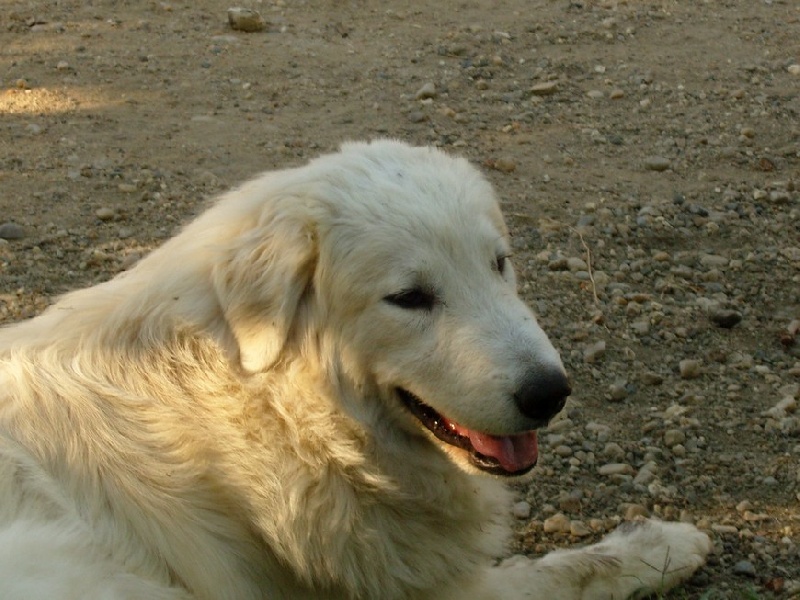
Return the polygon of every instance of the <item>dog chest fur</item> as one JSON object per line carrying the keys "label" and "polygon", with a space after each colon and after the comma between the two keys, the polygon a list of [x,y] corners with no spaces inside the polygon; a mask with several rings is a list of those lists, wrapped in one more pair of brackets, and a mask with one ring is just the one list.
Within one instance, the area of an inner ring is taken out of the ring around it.
{"label": "dog chest fur", "polygon": [[[497,483],[456,472],[438,452],[425,452],[411,463],[407,453],[384,454],[354,422],[330,405],[323,388],[307,384],[318,379],[314,368],[295,363],[266,375],[241,378],[213,343],[187,334],[166,343],[160,353],[105,349],[104,364],[118,364],[113,376],[92,367],[92,359],[67,358],[71,351],[50,347],[25,369],[13,369],[0,414],[6,430],[26,451],[38,479],[60,491],[46,501],[94,522],[116,522],[111,540],[91,540],[91,545],[127,560],[136,555],[143,575],[177,579],[201,598],[259,598],[267,588],[290,597],[416,597],[420,590],[474,569],[482,557],[502,552],[505,493]],[[2,453],[6,468],[22,469],[18,455]],[[17,490],[17,505],[32,491]],[[485,534],[494,520],[498,535]],[[442,481],[431,486],[431,472]],[[287,563],[293,565],[291,573],[280,567]],[[64,514],[54,508],[56,522]],[[297,370],[312,371],[300,378]]]}

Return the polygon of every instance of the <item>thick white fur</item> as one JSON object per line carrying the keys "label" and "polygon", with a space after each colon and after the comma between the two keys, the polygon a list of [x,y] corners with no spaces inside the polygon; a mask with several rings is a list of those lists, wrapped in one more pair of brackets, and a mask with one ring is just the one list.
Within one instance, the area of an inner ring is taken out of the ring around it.
{"label": "thick white fur", "polygon": [[[0,331],[0,597],[4,600],[71,599],[415,599],[619,598],[673,586],[704,562],[709,539],[691,526],[653,522],[613,534],[596,546],[552,554],[536,562],[520,556],[492,567],[505,548],[509,496],[500,480],[474,472],[461,451],[438,442],[401,406],[394,388],[402,385],[462,425],[501,435],[529,427],[510,399],[524,366],[560,367],[559,356],[515,293],[513,272],[492,270],[497,256],[507,252],[506,231],[490,186],[465,161],[387,141],[352,145],[301,168],[266,175],[223,197],[213,208],[129,272],[103,284],[68,295],[40,317]],[[405,310],[383,300],[422,278],[443,297],[433,310]]]}

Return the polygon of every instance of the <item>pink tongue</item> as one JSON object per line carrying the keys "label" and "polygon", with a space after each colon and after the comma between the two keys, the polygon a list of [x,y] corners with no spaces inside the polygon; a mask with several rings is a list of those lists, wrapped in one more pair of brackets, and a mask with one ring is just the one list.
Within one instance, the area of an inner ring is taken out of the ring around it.
{"label": "pink tongue", "polygon": [[494,458],[506,472],[512,473],[528,469],[536,463],[538,455],[537,432],[532,431],[517,435],[507,436],[497,436],[481,433],[464,428],[451,422],[450,427],[458,434],[469,438],[474,449],[479,453],[487,457]]}
{"label": "pink tongue", "polygon": [[536,463],[538,456],[537,433],[533,431],[518,435],[501,437],[470,431],[469,438],[476,451],[485,456],[495,458],[505,470],[511,473],[528,469]]}

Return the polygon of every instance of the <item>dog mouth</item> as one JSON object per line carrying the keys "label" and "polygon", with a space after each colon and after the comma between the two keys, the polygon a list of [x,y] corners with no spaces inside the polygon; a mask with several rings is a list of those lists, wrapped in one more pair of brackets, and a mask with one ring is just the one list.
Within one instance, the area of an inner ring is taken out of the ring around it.
{"label": "dog mouth", "polygon": [[538,443],[536,429],[519,434],[503,436],[498,436],[468,429],[451,420],[420,400],[417,396],[402,388],[397,388],[398,395],[409,410],[418,420],[442,442],[466,451],[472,464],[483,471],[497,475],[508,476],[518,476],[529,472],[536,464],[538,457]]}

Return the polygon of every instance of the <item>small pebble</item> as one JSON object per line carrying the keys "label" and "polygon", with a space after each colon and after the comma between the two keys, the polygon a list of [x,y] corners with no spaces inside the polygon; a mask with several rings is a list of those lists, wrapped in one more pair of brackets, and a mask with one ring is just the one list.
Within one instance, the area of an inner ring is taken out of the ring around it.
{"label": "small pebble", "polygon": [[743,520],[747,522],[761,522],[770,520],[772,518],[769,514],[765,513],[755,513],[751,511],[745,510],[742,515]]}
{"label": "small pebble", "polygon": [[651,462],[642,467],[633,479],[633,483],[639,485],[646,486],[653,482],[656,476],[656,468],[655,464]]}
{"label": "small pebble", "polygon": [[572,456],[573,452],[572,448],[569,446],[561,444],[563,445],[556,446],[553,450],[554,454],[555,454],[563,458],[566,458]]}
{"label": "small pebble", "polygon": [[609,396],[612,401],[617,402],[624,400],[628,396],[628,392],[626,386],[628,382],[622,381],[617,382],[613,383],[609,386]]}
{"label": "small pebble", "polygon": [[530,93],[535,96],[545,96],[554,94],[558,89],[558,81],[549,81],[547,82],[540,83],[533,85],[530,89]]}
{"label": "small pebble", "polygon": [[605,476],[616,475],[631,475],[635,472],[631,465],[624,463],[608,463],[598,468],[598,473]]}
{"label": "small pebble", "polygon": [[691,379],[698,378],[702,374],[701,369],[701,361],[694,359],[684,359],[679,362],[679,372],[682,379]]}
{"label": "small pebble", "polygon": [[588,363],[594,363],[602,359],[606,351],[606,343],[603,339],[586,348],[583,353],[584,360]]}
{"label": "small pebble", "polygon": [[648,509],[644,506],[640,504],[631,503],[624,506],[624,519],[627,521],[631,521],[636,520],[643,517],[648,517],[649,513]]}
{"label": "small pebble", "polygon": [[756,134],[756,132],[754,128],[750,127],[744,127],[740,129],[740,134],[745,137],[748,138],[754,138]]}
{"label": "small pebble", "polygon": [[581,510],[581,502],[580,498],[570,495],[568,495],[559,499],[558,504],[559,509],[563,512],[576,513]]}
{"label": "small pebble", "polygon": [[715,268],[724,268],[729,266],[730,260],[724,256],[709,254],[705,254],[700,257],[700,264],[706,267]]}
{"label": "small pebble", "polygon": [[586,526],[586,524],[579,520],[574,520],[570,522],[570,535],[577,537],[584,537],[590,535],[592,532],[589,527]]}
{"label": "small pebble", "polygon": [[0,225],[0,239],[11,240],[22,239],[25,235],[24,229],[15,223],[7,222]]}
{"label": "small pebble", "polygon": [[571,530],[571,520],[562,513],[558,513],[546,519],[543,524],[543,529],[545,533],[569,533]]}
{"label": "small pebble", "polygon": [[260,13],[254,10],[240,7],[234,7],[228,9],[227,13],[229,25],[235,30],[249,33],[262,31],[266,28],[266,24]]}
{"label": "small pebble", "polygon": [[512,159],[507,157],[503,157],[498,159],[494,161],[493,166],[494,169],[505,173],[510,173],[516,170],[517,166],[516,161]]}
{"label": "small pebble", "polygon": [[673,455],[679,458],[685,457],[687,452],[686,447],[682,444],[676,444],[670,448]]}
{"label": "small pebble", "polygon": [[576,257],[569,257],[567,260],[567,266],[570,271],[587,271],[588,267],[587,263],[583,259]]}
{"label": "small pebble", "polygon": [[677,445],[682,444],[686,441],[686,437],[685,433],[681,430],[675,429],[671,429],[664,432],[664,443],[666,447],[671,448]]}
{"label": "small pebble", "polygon": [[610,442],[605,445],[603,451],[603,455],[609,459],[619,462],[625,456],[625,452],[619,444],[615,442]]}
{"label": "small pebble", "polygon": [[716,325],[721,328],[730,329],[742,321],[742,314],[736,311],[720,309],[712,312],[709,315],[710,320]]}
{"label": "small pebble", "polygon": [[435,85],[431,81],[423,85],[415,94],[415,99],[418,100],[431,99],[436,97],[437,93]]}
{"label": "small pebble", "polygon": [[663,376],[655,372],[651,371],[647,371],[642,374],[642,381],[644,384],[654,386],[662,384],[664,380]]}
{"label": "small pebble", "polygon": [[519,519],[524,520],[529,518],[531,514],[531,505],[527,502],[521,501],[514,504],[512,508],[512,513],[515,518]]}
{"label": "small pebble", "polygon": [[665,171],[670,168],[671,163],[670,163],[669,159],[663,157],[657,156],[648,156],[643,161],[643,165],[645,169],[650,171],[661,172]]}
{"label": "small pebble", "polygon": [[108,221],[114,218],[115,214],[114,210],[110,208],[106,207],[101,207],[95,211],[96,217],[102,221]]}
{"label": "small pebble", "polygon": [[739,575],[750,577],[756,577],[756,571],[754,565],[750,562],[746,560],[741,560],[735,564],[733,568],[733,572]]}

